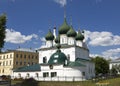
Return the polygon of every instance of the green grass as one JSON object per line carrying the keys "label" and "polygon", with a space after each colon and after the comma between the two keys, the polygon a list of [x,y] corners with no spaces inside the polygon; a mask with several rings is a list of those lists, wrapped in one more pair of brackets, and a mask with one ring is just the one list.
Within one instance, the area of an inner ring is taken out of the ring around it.
{"label": "green grass", "polygon": [[[46,81],[44,82],[38,82],[38,85],[36,86],[96,86],[96,83],[91,81],[84,81],[70,82],[62,82],[58,81],[60,82],[56,81],[58,82],[50,81]],[[107,82],[111,84],[108,86],[120,86],[120,78],[113,78],[115,79],[110,79],[98,81],[102,83],[106,83]],[[12,83],[13,84],[17,83],[21,83],[23,81],[17,81],[13,80]],[[27,86],[26,84],[25,86]]]}

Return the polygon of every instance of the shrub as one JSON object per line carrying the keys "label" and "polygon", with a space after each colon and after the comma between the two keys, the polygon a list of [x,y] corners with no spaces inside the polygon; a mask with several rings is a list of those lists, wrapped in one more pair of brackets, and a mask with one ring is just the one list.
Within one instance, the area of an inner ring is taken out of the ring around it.
{"label": "shrub", "polygon": [[30,79],[25,79],[21,84],[21,86],[38,86],[38,81],[37,81],[32,78],[28,78]]}

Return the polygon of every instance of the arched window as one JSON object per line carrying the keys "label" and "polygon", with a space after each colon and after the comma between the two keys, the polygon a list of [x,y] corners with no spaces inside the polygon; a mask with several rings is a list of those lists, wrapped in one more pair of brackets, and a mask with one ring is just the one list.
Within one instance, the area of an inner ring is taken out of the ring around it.
{"label": "arched window", "polygon": [[68,54],[67,59],[68,57],[68,61],[70,61],[70,54]]}
{"label": "arched window", "polygon": [[29,72],[28,74],[27,72],[27,78],[31,77],[30,76]]}
{"label": "arched window", "polygon": [[19,72],[18,77],[21,78],[21,74]]}
{"label": "arched window", "polygon": [[47,56],[43,57],[43,63],[47,63],[47,57],[45,57]]}
{"label": "arched window", "polygon": [[39,76],[39,74],[37,72],[36,75],[37,79]]}
{"label": "arched window", "polygon": [[4,68],[2,72],[3,74],[4,72]]}

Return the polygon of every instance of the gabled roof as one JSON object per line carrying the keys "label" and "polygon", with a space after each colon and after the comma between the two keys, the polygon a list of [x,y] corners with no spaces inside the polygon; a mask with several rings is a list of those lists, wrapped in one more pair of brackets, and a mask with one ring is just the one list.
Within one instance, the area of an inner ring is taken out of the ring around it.
{"label": "gabled roof", "polygon": [[34,65],[33,65],[21,67],[20,67],[12,70],[15,72],[30,72],[37,71],[41,71],[41,69],[40,64],[36,64]]}

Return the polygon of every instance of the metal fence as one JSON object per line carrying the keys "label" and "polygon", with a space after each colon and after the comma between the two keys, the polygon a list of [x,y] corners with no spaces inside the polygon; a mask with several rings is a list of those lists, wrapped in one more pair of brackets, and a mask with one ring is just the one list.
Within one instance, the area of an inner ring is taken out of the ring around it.
{"label": "metal fence", "polygon": [[21,77],[17,78],[19,77],[13,77],[13,76],[10,78],[15,79],[24,79],[33,78],[38,81],[84,81],[85,79],[85,77],[74,77],[66,76],[62,77],[64,76],[51,77],[27,77],[23,78],[25,77]]}

